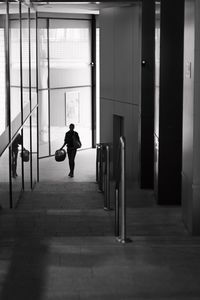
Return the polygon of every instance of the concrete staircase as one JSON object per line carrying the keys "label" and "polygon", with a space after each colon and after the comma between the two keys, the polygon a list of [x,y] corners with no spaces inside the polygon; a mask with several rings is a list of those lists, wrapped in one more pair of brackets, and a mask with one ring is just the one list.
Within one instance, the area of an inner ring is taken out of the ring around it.
{"label": "concrete staircase", "polygon": [[127,228],[128,235],[132,238],[132,243],[123,245],[116,242],[114,236],[114,211],[107,212],[103,211],[103,195],[97,191],[97,184],[89,182],[72,182],[60,183],[50,182],[38,184],[33,192],[25,192],[16,210],[0,212],[0,300],[10,300],[27,299],[32,300],[103,299],[112,299],[122,300],[133,299],[174,299],[189,300],[200,299],[200,288],[199,284],[200,270],[200,239],[189,236],[181,220],[180,207],[157,207],[154,202],[152,193],[148,191],[143,192],[136,188],[128,191]]}

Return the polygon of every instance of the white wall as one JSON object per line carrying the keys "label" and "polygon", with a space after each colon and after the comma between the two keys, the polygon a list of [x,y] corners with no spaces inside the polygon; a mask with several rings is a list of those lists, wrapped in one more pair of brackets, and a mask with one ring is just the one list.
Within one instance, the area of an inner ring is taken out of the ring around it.
{"label": "white wall", "polygon": [[141,90],[141,8],[140,4],[133,4],[132,6],[120,8],[109,8],[101,10],[99,19],[100,21],[100,142],[113,142],[113,114],[119,115],[124,117],[124,130],[127,147],[127,179],[138,181],[139,156],[138,147],[138,135],[139,109]]}

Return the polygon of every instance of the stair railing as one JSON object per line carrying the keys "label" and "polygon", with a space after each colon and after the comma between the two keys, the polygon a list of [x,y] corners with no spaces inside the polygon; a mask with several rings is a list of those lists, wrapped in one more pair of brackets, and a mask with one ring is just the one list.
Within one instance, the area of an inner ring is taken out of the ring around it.
{"label": "stair railing", "polygon": [[126,180],[125,176],[126,172],[126,146],[125,137],[121,136],[119,146],[117,158],[117,165],[115,177],[115,234],[117,241],[124,243],[131,242],[129,241],[131,240],[126,237]]}
{"label": "stair railing", "polygon": [[109,210],[111,209],[110,200],[110,144],[108,143],[100,143],[96,145],[97,152],[96,157],[96,181],[98,184],[99,191],[104,193],[104,210]]}

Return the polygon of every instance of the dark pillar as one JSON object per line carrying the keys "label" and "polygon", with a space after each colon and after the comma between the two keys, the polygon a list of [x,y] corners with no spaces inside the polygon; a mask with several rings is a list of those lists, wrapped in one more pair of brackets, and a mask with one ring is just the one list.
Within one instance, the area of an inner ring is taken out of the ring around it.
{"label": "dark pillar", "polygon": [[154,179],[154,88],[155,58],[155,0],[143,0],[142,7],[142,91],[140,113],[140,155],[140,184],[141,188],[153,189]]}
{"label": "dark pillar", "polygon": [[184,21],[184,1],[180,0],[175,0],[172,2],[165,0],[161,0],[161,41],[160,52],[160,88],[159,111],[159,128],[158,165],[157,200],[159,204],[181,204],[181,180],[182,158],[182,123],[183,89],[183,43]]}

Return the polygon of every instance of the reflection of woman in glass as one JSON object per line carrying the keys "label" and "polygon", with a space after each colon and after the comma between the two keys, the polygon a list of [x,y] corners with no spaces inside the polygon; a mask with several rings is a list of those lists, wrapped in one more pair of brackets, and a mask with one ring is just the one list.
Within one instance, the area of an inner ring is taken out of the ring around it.
{"label": "reflection of woman in glass", "polygon": [[18,133],[15,139],[13,140],[11,148],[12,156],[12,177],[15,178],[18,176],[16,170],[17,172],[17,166],[18,150],[18,146],[21,145],[22,145],[22,136]]}

